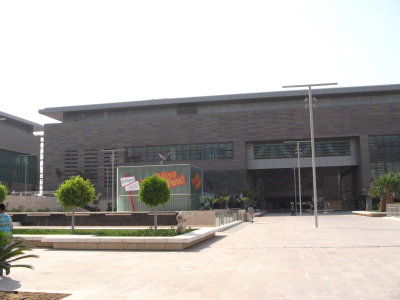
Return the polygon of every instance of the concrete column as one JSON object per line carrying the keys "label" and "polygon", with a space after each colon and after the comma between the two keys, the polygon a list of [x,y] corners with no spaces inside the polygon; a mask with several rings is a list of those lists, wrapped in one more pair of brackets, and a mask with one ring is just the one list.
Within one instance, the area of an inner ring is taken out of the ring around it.
{"label": "concrete column", "polygon": [[368,196],[367,190],[370,185],[370,159],[369,154],[368,135],[361,135],[359,138],[359,165],[358,170],[356,176],[356,196]]}

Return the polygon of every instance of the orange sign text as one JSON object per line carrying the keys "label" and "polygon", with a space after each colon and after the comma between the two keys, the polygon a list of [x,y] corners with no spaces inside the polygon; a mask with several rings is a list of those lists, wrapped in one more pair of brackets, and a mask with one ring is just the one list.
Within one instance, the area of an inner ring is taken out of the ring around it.
{"label": "orange sign text", "polygon": [[157,173],[157,176],[166,180],[169,188],[173,188],[179,186],[185,185],[186,182],[185,179],[184,175],[182,174],[178,176],[177,171],[162,171],[164,172]]}

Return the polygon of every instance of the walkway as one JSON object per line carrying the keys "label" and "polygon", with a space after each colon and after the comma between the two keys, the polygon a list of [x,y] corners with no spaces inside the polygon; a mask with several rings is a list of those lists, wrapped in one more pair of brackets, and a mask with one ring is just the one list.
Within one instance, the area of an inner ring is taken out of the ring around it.
{"label": "walkway", "polygon": [[319,228],[314,228],[313,216],[294,217],[279,215],[268,215],[255,219],[255,224],[245,223],[221,233],[204,243],[180,252],[129,251],[68,251],[39,249],[33,250],[41,258],[28,260],[35,265],[35,270],[19,269],[12,270],[11,277],[0,279],[0,288],[30,291],[44,290],[74,294],[65,300],[84,299],[122,299],[175,300],[226,299],[233,300],[314,299],[367,300],[400,299],[400,222],[388,219],[363,217],[345,214],[333,214],[320,216]]}

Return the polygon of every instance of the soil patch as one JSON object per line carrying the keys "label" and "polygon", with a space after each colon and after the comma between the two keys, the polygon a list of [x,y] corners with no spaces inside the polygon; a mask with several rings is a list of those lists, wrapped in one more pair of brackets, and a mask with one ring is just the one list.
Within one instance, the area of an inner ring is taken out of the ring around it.
{"label": "soil patch", "polygon": [[21,292],[17,291],[7,292],[1,292],[0,290],[0,300],[57,300],[62,299],[70,295],[71,294],[52,293],[30,292]]}
{"label": "soil patch", "polygon": [[[159,229],[156,231],[152,229],[139,229],[135,230],[117,229],[77,229],[73,232],[69,229],[14,229],[12,234],[18,234],[41,235],[72,235],[70,234],[79,235],[84,235],[107,236],[124,236],[133,237],[137,236],[144,237],[173,237],[178,235],[173,227],[170,229]],[[187,233],[195,230],[190,228],[184,232]]]}

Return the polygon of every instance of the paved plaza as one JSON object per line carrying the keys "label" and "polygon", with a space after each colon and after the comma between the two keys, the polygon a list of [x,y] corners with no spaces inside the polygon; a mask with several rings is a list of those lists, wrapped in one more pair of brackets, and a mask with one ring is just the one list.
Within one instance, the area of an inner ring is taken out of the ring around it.
{"label": "paved plaza", "polygon": [[70,251],[46,249],[34,249],[41,258],[25,260],[35,266],[35,270],[13,269],[11,275],[0,279],[0,290],[47,291],[73,294],[68,299],[135,299],[168,300],[227,299],[231,300],[274,299],[354,299],[361,300],[400,299],[400,221],[335,213],[319,216],[319,228],[314,228],[314,216],[292,217],[286,215],[270,214],[256,218],[254,223],[245,223],[218,234],[212,239],[183,251],[169,252],[145,251]]}

